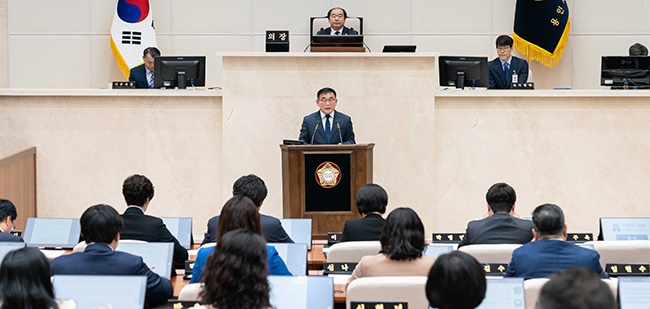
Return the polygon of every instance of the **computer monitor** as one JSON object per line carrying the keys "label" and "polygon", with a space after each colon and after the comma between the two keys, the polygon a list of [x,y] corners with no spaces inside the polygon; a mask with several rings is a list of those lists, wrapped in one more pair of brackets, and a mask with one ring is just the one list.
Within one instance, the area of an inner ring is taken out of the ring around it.
{"label": "computer monitor", "polygon": [[382,52],[385,53],[414,53],[416,50],[417,46],[415,45],[384,45]]}
{"label": "computer monitor", "polygon": [[600,235],[603,240],[611,241],[622,240],[650,240],[650,218],[644,217],[631,218],[613,217],[604,217],[599,219],[600,225]]}
{"label": "computer monitor", "polygon": [[173,88],[184,89],[188,86],[205,87],[205,74],[206,56],[160,56],[154,58],[154,88]]}
{"label": "computer monitor", "polygon": [[295,243],[302,243],[307,244],[307,249],[311,251],[312,239],[312,219],[279,219],[283,228],[294,242]]}
{"label": "computer monitor", "polygon": [[650,307],[650,293],[647,292],[650,288],[650,277],[618,277],[618,298],[621,309],[648,308]]}
{"label": "computer monitor", "polygon": [[146,265],[155,273],[162,277],[169,279],[171,278],[173,258],[174,243],[158,242],[139,243],[119,242],[116,251],[126,252],[141,257]]}
{"label": "computer monitor", "polygon": [[445,87],[454,86],[461,89],[466,86],[479,87],[488,87],[489,79],[488,74],[487,57],[446,56],[439,56],[439,66],[440,86]]}
{"label": "computer monitor", "polygon": [[190,249],[192,244],[192,217],[160,217],[163,221],[167,228],[174,237],[179,241],[180,245],[187,249]]}
{"label": "computer monitor", "polygon": [[424,250],[423,255],[428,256],[433,256],[437,259],[440,255],[449,253],[453,251],[457,248],[457,245],[451,244],[429,244]]}
{"label": "computer monitor", "polygon": [[333,303],[334,295],[334,284],[332,278],[323,276],[269,276],[268,279],[270,287],[270,303],[273,308],[300,309],[304,308],[315,309],[332,309],[334,305]]}
{"label": "computer monitor", "polygon": [[307,245],[302,243],[267,243],[275,248],[278,254],[282,259],[293,276],[301,276],[307,275]]}
{"label": "computer monitor", "polygon": [[27,221],[24,236],[25,243],[30,247],[53,248],[71,249],[79,242],[80,234],[80,226],[79,219],[75,218],[28,218]]}
{"label": "computer monitor", "polygon": [[484,300],[482,302],[476,309],[522,309],[526,308],[525,303],[524,282],[523,278],[487,278],[487,288]]}
{"label": "computer monitor", "polygon": [[25,247],[25,243],[21,242],[0,242],[0,263],[8,253],[15,250],[24,248]]}
{"label": "computer monitor", "polygon": [[136,309],[144,308],[147,280],[147,276],[115,276],[93,275],[54,275],[52,281],[55,299],[64,300],[73,300],[76,304],[76,308],[113,308]]}
{"label": "computer monitor", "polygon": [[601,86],[603,86],[639,88],[639,86],[646,86],[650,85],[650,56],[603,56],[601,63]]}

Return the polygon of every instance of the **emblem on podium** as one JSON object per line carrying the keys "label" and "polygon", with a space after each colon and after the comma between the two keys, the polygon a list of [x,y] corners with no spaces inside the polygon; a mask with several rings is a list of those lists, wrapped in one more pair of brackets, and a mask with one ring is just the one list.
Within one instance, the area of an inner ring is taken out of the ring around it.
{"label": "emblem on podium", "polygon": [[341,170],[335,163],[327,161],[329,162],[324,162],[319,165],[316,170],[316,180],[319,185],[324,188],[332,188],[337,186],[340,181],[341,177]]}

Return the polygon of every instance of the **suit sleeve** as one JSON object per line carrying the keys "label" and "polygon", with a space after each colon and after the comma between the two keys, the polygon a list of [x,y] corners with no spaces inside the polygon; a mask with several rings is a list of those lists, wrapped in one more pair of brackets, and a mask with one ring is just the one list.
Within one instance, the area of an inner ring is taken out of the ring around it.
{"label": "suit sleeve", "polygon": [[269,255],[268,260],[269,275],[288,276],[292,276],[291,272],[288,269],[286,265],[274,247],[266,247],[269,249],[268,252]]}
{"label": "suit sleeve", "polygon": [[192,277],[189,283],[196,283],[200,282],[202,271],[206,263],[208,258],[213,251],[214,246],[210,248],[202,248],[198,250],[192,271]]}
{"label": "suit sleeve", "polygon": [[204,233],[204,238],[201,244],[202,245],[206,244],[207,243],[216,242],[216,237],[217,231],[216,226],[217,228],[217,224],[213,224],[215,220],[218,224],[218,220],[214,217],[210,219],[209,220],[207,224],[207,231],[208,232]]}
{"label": "suit sleeve", "polygon": [[131,81],[135,82],[136,80],[133,73],[133,68],[132,70],[131,68],[130,73],[128,80]]}
{"label": "suit sleeve", "polygon": [[517,277],[517,274],[515,262],[515,252],[513,252],[513,255],[507,269],[505,274],[504,277]]}
{"label": "suit sleeve", "polygon": [[356,144],[355,137],[353,129],[353,126],[351,118],[350,119],[349,117],[348,122],[345,127],[345,133],[344,140],[343,144]]}
{"label": "suit sleeve", "polygon": [[469,245],[470,243],[470,236],[469,238],[470,233],[469,230],[470,230],[469,226],[469,222],[465,232],[464,236],[460,243],[458,244],[458,248],[463,247],[461,246]]}
{"label": "suit sleeve", "polygon": [[363,270],[364,260],[363,256],[353,271],[346,284],[346,290],[347,292],[347,288],[352,281],[356,279],[364,277]]}
{"label": "suit sleeve", "polygon": [[311,142],[310,130],[309,125],[307,122],[306,116],[303,120],[300,131],[299,140],[303,142],[303,144],[310,144]]}
{"label": "suit sleeve", "polygon": [[160,219],[160,226],[159,224],[158,234],[160,238],[160,242],[173,242],[174,246],[173,259],[175,263],[184,263],[188,258],[188,254],[187,249],[181,246],[177,239],[172,235],[166,227],[164,223]]}
{"label": "suit sleeve", "polygon": [[518,80],[519,83],[523,83],[527,82],[528,78],[529,68],[528,63],[526,60],[522,59],[522,66],[519,73]]}
{"label": "suit sleeve", "polygon": [[273,229],[273,236],[270,242],[285,243],[294,243],[294,242],[286,232],[282,226],[280,221],[277,219],[274,220]]}
{"label": "suit sleeve", "polygon": [[151,271],[148,267],[142,260],[139,256],[140,266],[138,274],[142,276],[146,276],[147,278],[146,297],[148,302],[152,307],[158,304],[165,303],[168,299],[173,297],[173,287],[169,279],[162,278],[155,273]]}
{"label": "suit sleeve", "polygon": [[594,256],[592,260],[592,266],[594,270],[601,278],[605,279],[609,278],[608,276],[603,269],[600,263],[600,257],[599,253],[594,251]]}

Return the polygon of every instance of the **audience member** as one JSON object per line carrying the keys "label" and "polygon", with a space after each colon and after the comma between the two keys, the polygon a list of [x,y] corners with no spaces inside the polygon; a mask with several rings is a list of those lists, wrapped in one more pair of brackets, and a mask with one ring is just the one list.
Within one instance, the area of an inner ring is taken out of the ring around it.
{"label": "audience member", "polygon": [[133,68],[130,71],[129,81],[134,81],[136,84],[136,88],[154,88],[154,57],[157,57],[161,55],[160,51],[155,47],[148,47],[144,49],[142,58],[144,63]]}
{"label": "audience member", "polygon": [[304,117],[300,131],[299,140],[305,144],[355,144],[355,137],[352,122],[349,116],[335,110],[338,101],[336,90],[327,87],[320,89],[317,93],[316,103],[320,110]]}
{"label": "audience member", "polygon": [[593,272],[583,268],[575,268],[558,272],[552,275],[547,283],[542,288],[536,306],[537,309],[615,309],[618,307],[615,299],[608,285],[604,282]]}
{"label": "audience member", "polygon": [[[239,178],[233,185],[232,192],[233,196],[240,195],[250,198],[255,203],[258,213],[268,193],[267,188],[263,180],[256,175],[250,174]],[[267,243],[293,243],[293,241],[288,235],[277,218],[260,213],[260,220],[264,236]],[[207,231],[204,235],[203,244],[215,242],[218,229],[219,217],[218,215],[209,220],[207,226]]]}
{"label": "audience member", "polygon": [[23,238],[16,236],[10,233],[15,229],[15,224],[14,222],[17,218],[17,211],[15,205],[11,201],[4,199],[0,199],[0,242],[24,242]]}
{"label": "audience member", "polygon": [[536,207],[532,214],[534,241],[526,244],[514,250],[510,263],[506,272],[506,277],[522,277],[526,279],[535,278],[545,278],[558,271],[570,268],[581,267],[589,269],[603,278],[608,278],[600,264],[600,257],[597,251],[578,246],[570,242],[566,242],[567,229],[563,212],[559,206],[552,204],[544,204]]}
{"label": "audience member", "polygon": [[156,273],[152,272],[148,266],[144,263],[142,258],[125,252],[115,251],[120,239],[120,232],[122,228],[122,220],[118,212],[109,205],[100,204],[89,207],[80,217],[81,233],[88,244],[84,251],[61,256],[55,259],[52,264],[52,274],[57,275],[109,275],[132,276],[147,276],[146,299],[150,306],[163,303],[173,296],[173,288],[169,279],[159,277]]}
{"label": "audience member", "polygon": [[647,47],[639,43],[636,43],[629,47],[629,55],[632,56],[648,56],[648,51]]}
{"label": "audience member", "polygon": [[[217,232],[217,245],[221,239],[227,232],[238,229],[244,229],[262,236],[262,230],[260,222],[260,217],[256,206],[252,200],[247,197],[236,195],[227,201],[223,207],[220,215],[219,228]],[[197,254],[192,273],[191,283],[203,281],[202,274],[204,270],[204,266],[210,255],[214,255],[215,250],[215,246],[207,246],[200,248]],[[270,275],[291,275],[284,262],[274,247],[267,244],[268,256],[267,267]]]}
{"label": "audience member", "polygon": [[347,220],[344,225],[341,241],[374,241],[378,240],[386,220],[381,216],[385,213],[388,200],[387,192],[380,186],[376,184],[366,184],[358,190],[355,197],[355,201],[359,213],[365,217],[355,220]]}
{"label": "audience member", "polygon": [[496,183],[490,187],[486,195],[488,217],[483,219],[469,222],[464,236],[458,247],[473,244],[522,244],[531,241],[533,237],[532,230],[532,221],[514,217],[515,211],[516,193],[512,187],[505,183]]}
{"label": "audience member", "polygon": [[330,27],[323,29],[322,27],[317,33],[317,35],[356,35],[360,34],[355,30],[344,26],[347,18],[347,12],[342,8],[338,7],[334,7],[328,11],[327,17],[330,24]]}
{"label": "audience member", "polygon": [[121,239],[130,239],[151,242],[174,242],[174,262],[178,264],[184,264],[188,257],[187,249],[181,246],[177,239],[171,233],[160,218],[147,215],[145,213],[154,195],[154,188],[152,182],[146,177],[138,174],[128,177],[124,182],[122,188],[123,195],[128,206],[122,215],[123,227],[121,234]]}
{"label": "audience member", "polygon": [[468,254],[461,251],[453,251],[453,252],[439,256],[429,272],[425,290],[429,304],[432,308],[445,309],[473,309],[480,305],[485,296],[487,285],[484,269],[475,258]]}
{"label": "audience member", "polygon": [[[524,59],[519,58],[511,55],[513,44],[513,40],[510,36],[504,35],[500,35],[496,40],[496,45],[498,57],[488,63],[489,79],[489,89],[510,89],[513,82],[523,83],[527,82],[529,70],[528,62]],[[517,77],[515,82],[513,76]]]}
{"label": "audience member", "polygon": [[422,252],[425,246],[424,231],[424,227],[422,222],[416,212],[410,208],[402,208],[394,209],[388,216],[380,236],[381,248],[380,253],[376,255],[363,256],[357,265],[348,281],[348,285],[355,279],[364,277],[387,276],[426,276],[435,260],[434,256],[423,256]]}

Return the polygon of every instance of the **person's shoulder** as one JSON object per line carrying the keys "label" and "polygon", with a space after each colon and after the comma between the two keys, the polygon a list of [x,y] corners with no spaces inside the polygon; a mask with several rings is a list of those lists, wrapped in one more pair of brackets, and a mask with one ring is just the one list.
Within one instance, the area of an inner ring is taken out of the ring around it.
{"label": "person's shoulder", "polygon": [[352,118],[348,115],[344,113],[337,110],[336,111],[336,117],[341,120],[348,120]]}
{"label": "person's shoulder", "polygon": [[277,249],[272,245],[267,244],[266,246],[267,246],[268,255],[270,256],[275,254],[277,253]]}
{"label": "person's shoulder", "polygon": [[12,234],[10,233],[0,232],[0,241],[5,242],[24,242],[23,238]]}
{"label": "person's shoulder", "polygon": [[380,254],[372,255],[368,255],[364,256],[360,259],[359,264],[364,263],[362,264],[369,265],[370,265],[384,261],[390,260],[385,254],[379,253]]}

